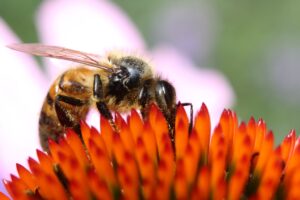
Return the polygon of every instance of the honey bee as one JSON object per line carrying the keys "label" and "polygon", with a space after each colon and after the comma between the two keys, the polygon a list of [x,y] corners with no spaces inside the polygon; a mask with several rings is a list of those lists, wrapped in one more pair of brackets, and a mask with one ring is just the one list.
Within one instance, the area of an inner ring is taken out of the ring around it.
{"label": "honey bee", "polygon": [[[171,138],[173,138],[176,110],[178,104],[176,104],[176,91],[172,84],[168,81],[162,79],[153,73],[152,68],[145,60],[133,55],[123,55],[115,52],[111,52],[104,56],[78,51],[61,47],[38,44],[14,44],[7,47],[22,52],[38,56],[49,57],[72,61],[83,65],[69,69],[63,73],[54,81],[47,94],[41,109],[39,120],[39,134],[41,146],[44,150],[48,151],[48,139],[50,138],[56,141],[63,136],[65,129],[70,127],[80,135],[80,120],[83,120],[92,106],[96,106],[101,115],[105,117],[116,128],[113,121],[112,111],[123,113],[131,110],[132,108],[139,109],[143,118],[146,119],[149,111],[149,105],[153,103],[157,104],[167,121],[169,128]],[[183,106],[191,106],[191,121],[193,114],[192,103],[184,103]]]}

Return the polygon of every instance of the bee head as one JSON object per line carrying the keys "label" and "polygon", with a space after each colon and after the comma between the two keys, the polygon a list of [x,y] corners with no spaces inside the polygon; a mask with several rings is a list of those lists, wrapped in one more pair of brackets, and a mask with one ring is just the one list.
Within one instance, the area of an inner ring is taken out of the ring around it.
{"label": "bee head", "polygon": [[118,90],[128,91],[135,88],[139,87],[146,76],[149,76],[150,71],[147,63],[140,59],[132,56],[126,56],[124,57],[120,57],[122,58],[112,60],[112,62],[116,67],[116,71],[112,73],[109,77],[109,84],[112,90],[114,88]]}

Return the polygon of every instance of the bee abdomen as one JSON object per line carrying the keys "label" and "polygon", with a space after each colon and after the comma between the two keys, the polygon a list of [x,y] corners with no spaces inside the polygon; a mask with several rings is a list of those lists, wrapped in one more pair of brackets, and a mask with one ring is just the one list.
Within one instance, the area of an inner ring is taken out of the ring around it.
{"label": "bee abdomen", "polygon": [[48,116],[42,109],[39,120],[39,125],[46,125],[51,127],[55,126],[56,122],[55,123],[55,119],[54,119],[50,116]]}
{"label": "bee abdomen", "polygon": [[42,109],[39,120],[39,128],[40,142],[43,148],[43,149],[48,150],[48,139],[50,138],[55,141],[57,141],[60,136],[63,132],[63,128],[58,122],[55,115],[50,115],[46,114]]}
{"label": "bee abdomen", "polygon": [[46,97],[46,101],[49,106],[53,106],[54,101],[49,92],[48,92]]}
{"label": "bee abdomen", "polygon": [[48,139],[50,138],[55,141],[57,141],[63,131],[63,127],[59,124],[55,111],[54,106],[54,99],[51,91],[49,91],[46,97],[40,113],[39,122],[39,130],[40,142],[43,148],[43,149],[48,151]]}

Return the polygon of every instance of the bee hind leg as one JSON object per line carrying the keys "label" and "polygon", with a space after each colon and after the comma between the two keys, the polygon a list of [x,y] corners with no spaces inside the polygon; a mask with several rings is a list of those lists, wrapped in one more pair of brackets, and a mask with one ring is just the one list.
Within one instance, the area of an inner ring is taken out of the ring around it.
{"label": "bee hind leg", "polygon": [[55,109],[58,119],[60,123],[63,127],[71,127],[80,137],[82,140],[80,125],[79,121],[75,115],[65,107],[61,104],[62,102],[74,106],[82,106],[86,104],[86,102],[72,97],[61,95],[57,95],[55,99]]}
{"label": "bee hind leg", "polygon": [[118,132],[118,129],[116,125],[113,120],[113,118],[111,112],[108,108],[107,105],[104,100],[104,95],[102,82],[99,74],[95,74],[94,76],[93,91],[93,96],[96,100],[96,105],[98,110],[102,116],[107,119],[113,128],[114,130]]}

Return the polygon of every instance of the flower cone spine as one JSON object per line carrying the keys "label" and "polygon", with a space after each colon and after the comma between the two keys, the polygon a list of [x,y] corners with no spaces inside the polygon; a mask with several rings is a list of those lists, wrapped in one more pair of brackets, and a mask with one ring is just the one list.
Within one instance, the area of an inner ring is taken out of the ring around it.
{"label": "flower cone spine", "polygon": [[[211,130],[210,116],[204,103],[195,117],[195,125],[189,134],[189,120],[183,106],[178,107],[176,116],[174,142],[170,137],[167,123],[157,106],[152,105],[149,114],[148,120],[143,122],[136,110],[132,110],[126,121],[117,113],[114,121],[119,129],[118,134],[114,131],[107,120],[101,117],[101,129],[100,133],[94,128],[89,127],[85,122],[81,123],[82,136],[80,137],[71,129],[67,131],[66,136],[57,143],[50,140],[49,145],[50,153],[45,153],[37,149],[38,161],[28,158],[29,170],[18,164],[17,165],[18,176],[11,175],[11,180],[3,182],[12,199],[139,199],[291,199],[300,199],[300,138],[296,139],[296,134],[294,130],[289,133],[278,147],[274,148],[274,137],[272,132],[268,130],[264,121],[260,119],[256,122],[253,117],[247,123],[243,122],[239,124],[236,114],[230,110],[224,110],[215,129]],[[0,193],[0,199],[8,199],[5,195]]]}

